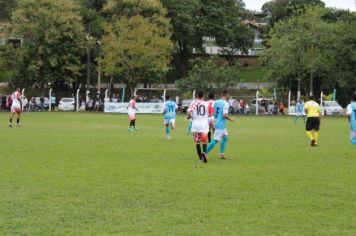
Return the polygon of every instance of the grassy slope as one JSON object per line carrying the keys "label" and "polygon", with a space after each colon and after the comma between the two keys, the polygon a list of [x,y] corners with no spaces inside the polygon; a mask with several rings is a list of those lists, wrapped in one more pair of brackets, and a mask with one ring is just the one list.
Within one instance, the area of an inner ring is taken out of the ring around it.
{"label": "grassy slope", "polygon": [[256,82],[260,81],[260,82],[264,80],[265,75],[266,71],[265,68],[257,66],[255,67],[247,67],[247,69],[243,71],[242,71],[240,76],[241,78],[241,82]]}
{"label": "grassy slope", "polygon": [[326,235],[351,235],[356,233],[356,149],[348,143],[348,124],[344,119],[330,118],[323,120],[320,144],[319,148],[310,148],[305,137],[302,124],[293,125],[291,118],[261,117],[240,117],[235,125],[229,125],[230,137],[227,153],[230,159],[226,161],[216,160],[216,149],[206,166],[197,161],[191,138],[184,133],[186,124],[180,116],[178,120],[178,128],[171,141],[164,140],[161,116],[138,116],[138,124],[141,129],[138,133],[127,133],[127,116],[121,115],[59,113],[55,114],[25,114],[22,128],[6,129],[7,113],[0,115],[2,125],[0,131],[0,235],[24,234],[29,235],[92,235],[114,234],[197,235],[224,235],[228,234],[253,235]]}

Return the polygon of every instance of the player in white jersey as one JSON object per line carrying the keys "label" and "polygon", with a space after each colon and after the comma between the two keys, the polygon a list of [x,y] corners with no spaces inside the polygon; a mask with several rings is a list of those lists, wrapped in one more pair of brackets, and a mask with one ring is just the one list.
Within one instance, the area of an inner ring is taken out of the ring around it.
{"label": "player in white jersey", "polygon": [[356,146],[356,95],[355,93],[352,97],[352,102],[347,107],[347,114],[350,124],[350,137],[352,144]]}
{"label": "player in white jersey", "polygon": [[133,131],[137,131],[138,129],[135,124],[136,120],[136,119],[135,115],[138,110],[136,106],[136,101],[137,97],[135,96],[133,96],[130,101],[127,108],[128,110],[128,114],[130,122],[128,129],[128,130],[132,132]]}
{"label": "player in white jersey", "polygon": [[[204,92],[200,91],[198,93],[198,98],[191,103],[188,109],[188,118],[192,118],[192,131],[197,152],[199,159],[206,163],[207,161],[206,156],[201,154],[205,153],[206,151],[208,141],[209,123],[209,117],[213,113],[211,109],[209,109],[209,105],[204,99]],[[203,151],[202,153],[201,143],[203,147]]]}
{"label": "player in white jersey", "polygon": [[[208,140],[210,144],[211,141],[211,135],[214,130],[214,123],[215,119],[213,114],[212,112],[212,116],[209,116],[209,127]],[[212,93],[208,95],[208,101],[207,101],[209,105],[209,109],[213,109],[215,100],[214,99],[214,93],[213,95]]]}
{"label": "player in white jersey", "polygon": [[20,127],[20,120],[22,109],[22,102],[21,97],[20,88],[17,88],[15,92],[13,94],[12,92],[11,98],[12,102],[11,109],[11,113],[9,121],[9,126],[11,129],[12,125],[12,121],[15,114],[17,114],[17,127]]}

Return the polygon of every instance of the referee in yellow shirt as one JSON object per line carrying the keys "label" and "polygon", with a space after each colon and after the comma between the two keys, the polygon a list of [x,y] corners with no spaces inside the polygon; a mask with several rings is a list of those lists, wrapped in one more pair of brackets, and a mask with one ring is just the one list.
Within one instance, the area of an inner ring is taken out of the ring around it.
{"label": "referee in yellow shirt", "polygon": [[318,134],[320,126],[321,114],[321,110],[320,105],[316,102],[315,101],[313,96],[310,96],[310,100],[309,101],[305,103],[305,111],[307,115],[306,130],[307,137],[311,140],[311,146],[317,146],[318,142]]}

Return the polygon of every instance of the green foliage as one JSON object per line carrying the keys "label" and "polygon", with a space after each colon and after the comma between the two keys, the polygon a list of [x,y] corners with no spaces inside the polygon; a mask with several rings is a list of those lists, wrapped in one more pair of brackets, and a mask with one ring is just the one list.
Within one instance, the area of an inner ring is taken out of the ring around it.
{"label": "green foliage", "polygon": [[196,90],[200,90],[208,92],[220,92],[226,89],[231,88],[239,82],[240,72],[238,66],[220,65],[211,60],[206,60],[198,59],[192,62],[193,66],[189,72],[188,77],[181,79],[176,82],[177,87],[183,92]]}
{"label": "green foliage", "polygon": [[[138,82],[147,82],[147,79],[152,78],[153,73],[158,78],[167,71],[171,56],[172,44],[170,40],[171,35],[170,33],[169,20],[161,16],[150,18],[138,15],[132,16],[123,16],[112,23],[110,22],[106,24],[105,31],[106,33],[102,40],[103,46],[103,58],[104,70],[107,75],[117,75],[121,77],[131,90]],[[131,12],[130,10],[126,9],[121,5],[117,5],[119,10]],[[163,7],[155,3],[149,9],[154,6],[160,6],[159,12],[164,12]],[[137,12],[145,12],[145,9],[138,10],[143,5],[139,5]],[[111,4],[109,0],[106,11]],[[159,81],[148,81],[151,83]],[[128,3],[129,1],[124,2]]]}
{"label": "green foliage", "polygon": [[28,86],[35,85],[43,89],[46,83],[52,83],[54,87],[61,86],[65,84],[75,83],[80,79],[82,71],[81,59],[84,51],[84,31],[78,11],[78,7],[73,1],[69,0],[58,1],[54,0],[40,0],[36,1],[28,0],[24,0],[20,2],[19,6],[13,14],[11,21],[11,34],[22,37],[24,42],[20,48],[20,54],[18,61],[20,68],[20,74],[16,81],[17,85],[24,85]]}
{"label": "green foliage", "polygon": [[18,3],[18,0],[0,0],[0,22],[5,21],[9,21],[11,17],[12,12],[16,7]]}

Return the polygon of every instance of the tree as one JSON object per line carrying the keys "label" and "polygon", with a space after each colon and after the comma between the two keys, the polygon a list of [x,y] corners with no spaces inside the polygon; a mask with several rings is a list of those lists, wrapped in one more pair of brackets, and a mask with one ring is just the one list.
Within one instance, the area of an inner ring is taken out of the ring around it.
{"label": "tree", "polygon": [[64,86],[72,83],[77,84],[82,72],[82,66],[81,59],[84,51],[84,29],[81,22],[81,18],[78,14],[78,7],[73,1],[69,0],[58,1],[54,0],[39,0],[35,1],[29,0],[22,0],[11,18],[11,34],[22,37],[23,43],[20,49],[20,57],[18,62],[20,65],[20,76],[21,80],[17,80],[18,85],[25,84],[38,86],[42,91],[47,83],[52,83],[54,88]]}
{"label": "tree", "polygon": [[221,92],[227,88],[231,88],[236,85],[239,81],[239,69],[237,66],[221,65],[217,64],[212,60],[207,60],[197,59],[192,62],[193,66],[189,72],[187,77],[177,81],[176,82],[177,87],[183,92],[190,92],[194,90],[200,90],[208,92]]}
{"label": "tree", "polygon": [[168,29],[162,31],[162,28],[157,25],[150,22],[150,20],[140,15],[130,17],[124,16],[115,23],[106,25],[105,29],[106,35],[102,38],[103,52],[103,60],[104,72],[108,75],[116,75],[120,77],[132,91],[138,82],[144,82],[150,74],[161,75],[167,71],[171,56],[172,44],[170,40],[170,36]]}
{"label": "tree", "polygon": [[201,41],[198,34],[198,19],[197,15],[200,7],[199,0],[162,0],[163,4],[168,10],[168,17],[170,17],[173,28],[173,32],[172,39],[175,44],[175,53],[173,62],[177,73],[176,78],[181,78],[187,75],[188,70],[189,66],[189,61],[193,55],[193,48],[201,48]]}
{"label": "tree", "polygon": [[9,21],[13,10],[16,8],[18,0],[0,0],[0,22],[3,21]]}
{"label": "tree", "polygon": [[[339,33],[335,33],[335,24],[324,22],[323,17],[328,13],[325,8],[319,7],[317,8],[307,8],[304,14],[296,15],[282,22],[278,22],[270,32],[270,39],[266,42],[270,48],[266,50],[263,56],[263,60],[268,70],[268,77],[281,83],[286,84],[296,77],[299,85],[298,92],[301,86],[307,94],[312,94],[315,90],[314,85],[319,85],[318,90],[332,86],[331,80],[340,85],[342,80],[337,81],[329,79],[335,65],[336,60],[335,56],[339,54],[335,50],[335,43],[339,41]],[[348,62],[350,59],[346,59]]]}

